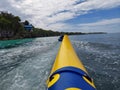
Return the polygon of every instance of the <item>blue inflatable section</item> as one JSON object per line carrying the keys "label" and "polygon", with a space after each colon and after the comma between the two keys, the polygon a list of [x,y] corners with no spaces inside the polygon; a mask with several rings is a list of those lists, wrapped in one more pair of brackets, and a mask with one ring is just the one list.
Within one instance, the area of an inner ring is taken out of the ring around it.
{"label": "blue inflatable section", "polygon": [[65,67],[63,68],[62,68],[53,73],[50,77],[51,80],[55,78],[52,77],[56,74],[59,74],[60,76],[59,80],[53,85],[47,89],[50,90],[64,90],[68,88],[74,88],[72,87],[77,88],[81,90],[95,90],[95,88],[93,87],[87,82],[82,78],[85,77],[91,82],[92,82],[91,78],[86,74],[88,73],[86,73],[80,69],[79,68],[71,67]]}

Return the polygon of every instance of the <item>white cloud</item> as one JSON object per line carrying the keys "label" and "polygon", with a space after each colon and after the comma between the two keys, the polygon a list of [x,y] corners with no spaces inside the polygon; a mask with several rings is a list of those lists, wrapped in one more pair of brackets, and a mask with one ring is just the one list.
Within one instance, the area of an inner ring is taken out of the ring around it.
{"label": "white cloud", "polygon": [[77,9],[77,11],[82,11],[80,10],[86,11],[98,9],[107,9],[112,8],[118,6],[120,6],[120,0],[87,0],[86,2],[79,4],[75,6],[75,9]]}
{"label": "white cloud", "polygon": [[[78,16],[78,15],[82,15],[88,13],[92,10],[105,9],[107,9],[115,7],[120,6],[120,0],[5,0],[0,1],[5,4],[6,2],[8,7],[4,7],[2,7],[6,5],[4,5],[0,4],[1,11],[2,9],[3,8],[4,8],[4,10],[12,12],[17,15],[19,15],[22,19],[26,19],[30,21],[36,26],[42,28],[56,30],[61,30],[61,27],[64,26],[65,28],[69,28],[67,27],[71,25],[69,25],[64,23],[62,23],[66,20],[72,19]],[[9,2],[9,6],[8,4]]]}
{"label": "white cloud", "polygon": [[120,18],[115,18],[113,19],[108,19],[102,20],[95,22],[91,23],[77,24],[73,26],[74,25],[66,25],[67,28],[63,28],[67,31],[68,30],[73,31],[88,32],[120,32]]}
{"label": "white cloud", "polygon": [[79,24],[79,26],[84,26],[88,27],[89,25],[89,27],[98,26],[104,26],[114,24],[120,24],[120,18],[116,18],[114,19],[110,19],[102,20],[97,22],[91,23]]}

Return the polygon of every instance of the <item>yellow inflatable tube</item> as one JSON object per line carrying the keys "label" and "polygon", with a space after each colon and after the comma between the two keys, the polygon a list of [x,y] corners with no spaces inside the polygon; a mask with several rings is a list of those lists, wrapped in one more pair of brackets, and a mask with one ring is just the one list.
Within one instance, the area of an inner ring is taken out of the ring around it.
{"label": "yellow inflatable tube", "polygon": [[57,70],[64,67],[69,66],[71,66],[82,69],[83,71],[87,72],[82,63],[79,59],[75,52],[69,39],[67,35],[64,35],[64,38],[60,47],[60,49],[57,56],[52,69],[51,74]]}
{"label": "yellow inflatable tube", "polygon": [[95,86],[92,80],[89,76],[87,72],[82,63],[76,54],[73,47],[72,46],[72,45],[67,35],[64,35],[64,37],[60,47],[59,51],[57,55],[53,66],[49,77],[47,81],[47,86],[48,90],[95,90]]}

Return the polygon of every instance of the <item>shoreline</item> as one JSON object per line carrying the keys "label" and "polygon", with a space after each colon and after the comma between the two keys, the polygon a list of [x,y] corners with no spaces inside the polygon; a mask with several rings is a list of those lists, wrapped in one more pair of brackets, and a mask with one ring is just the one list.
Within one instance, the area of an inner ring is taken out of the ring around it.
{"label": "shoreline", "polygon": [[[33,39],[33,38],[40,38],[40,37],[55,37],[55,36],[61,36],[61,35],[50,35],[50,36],[47,36],[47,35],[46,36],[38,36],[38,37],[10,37],[10,38],[0,38],[0,41],[6,41],[6,40],[18,40],[18,39]],[[91,34],[108,34],[106,32],[92,32],[92,33],[77,33],[76,32],[72,34],[70,33],[66,35],[91,35]],[[63,33],[66,34],[66,33]],[[76,33],[76,34],[75,33]],[[63,34],[62,34],[63,35]]]}

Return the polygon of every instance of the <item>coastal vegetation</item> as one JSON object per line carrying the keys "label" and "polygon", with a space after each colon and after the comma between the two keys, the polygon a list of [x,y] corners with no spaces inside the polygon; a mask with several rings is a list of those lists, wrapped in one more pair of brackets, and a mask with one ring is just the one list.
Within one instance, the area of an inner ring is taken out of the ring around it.
{"label": "coastal vegetation", "polygon": [[[41,37],[56,36],[62,35],[64,34],[73,35],[88,34],[94,34],[94,33],[89,33],[73,32],[61,32],[49,30],[45,30],[41,28],[37,28],[35,27],[31,24],[30,23],[30,22],[26,20],[23,22],[21,20],[19,16],[16,16],[10,13],[6,12],[0,12],[0,40],[4,40],[15,39],[30,38]],[[95,33],[95,34],[102,34],[102,32],[98,32],[100,33]]]}
{"label": "coastal vegetation", "polygon": [[[72,35],[77,34],[81,34],[80,32],[76,33],[78,32],[60,32],[49,30],[45,30],[40,28],[36,28],[32,25],[28,22],[30,21],[25,20],[24,22],[21,22],[21,20],[19,16],[14,16],[13,14],[6,12],[0,12],[0,40],[16,39],[27,38],[43,37],[52,36],[56,36],[61,35],[66,33],[67,34]],[[30,24],[31,26],[33,27],[29,28]]]}

